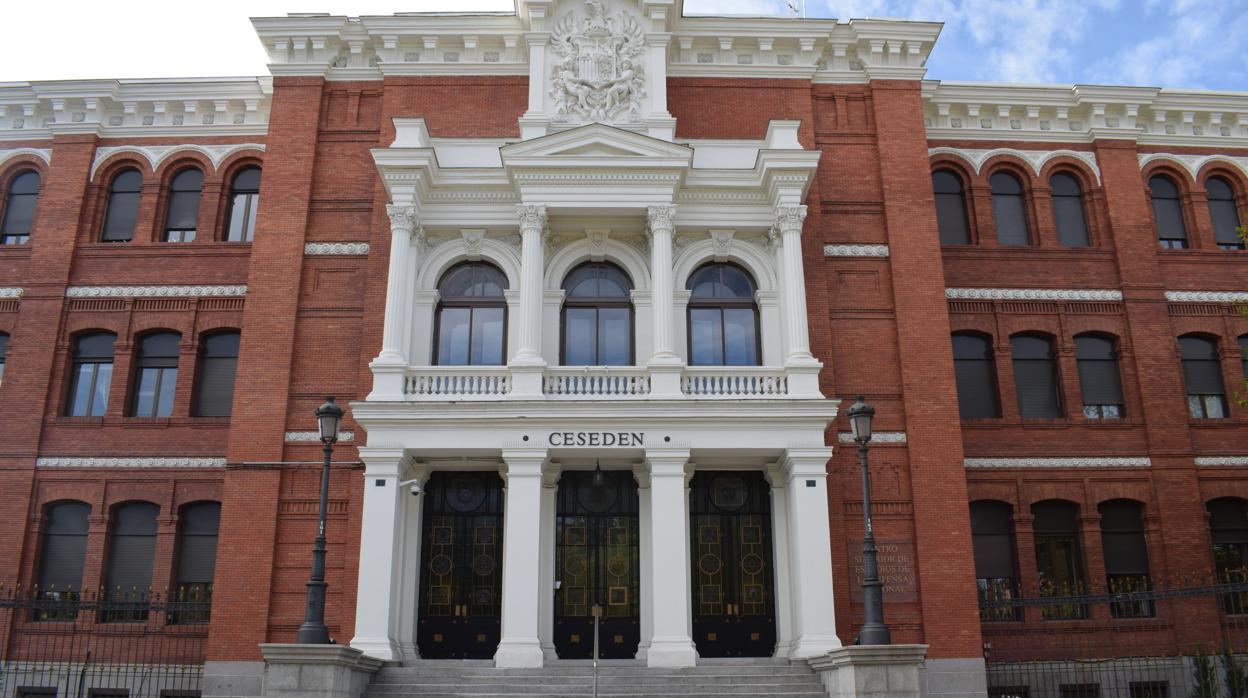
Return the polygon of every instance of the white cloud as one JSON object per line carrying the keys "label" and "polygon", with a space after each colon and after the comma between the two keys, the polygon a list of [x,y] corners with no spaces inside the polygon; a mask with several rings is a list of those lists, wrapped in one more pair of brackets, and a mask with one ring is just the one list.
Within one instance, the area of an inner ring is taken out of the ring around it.
{"label": "white cloud", "polygon": [[1094,81],[1137,85],[1199,88],[1229,85],[1238,90],[1248,89],[1248,73],[1242,43],[1233,39],[1248,34],[1248,8],[1241,5],[1198,3],[1194,0],[1177,0],[1160,6],[1166,8],[1165,16],[1146,25],[1158,32],[1122,48],[1092,65],[1089,72]]}

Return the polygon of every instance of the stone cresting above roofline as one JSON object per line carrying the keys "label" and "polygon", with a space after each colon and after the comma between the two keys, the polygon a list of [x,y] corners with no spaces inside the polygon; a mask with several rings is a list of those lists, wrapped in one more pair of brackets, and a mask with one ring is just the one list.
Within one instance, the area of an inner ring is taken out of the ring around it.
{"label": "stone cresting above roofline", "polygon": [[1248,148],[1248,93],[1200,91],[1149,87],[1125,87],[1086,85],[1025,85],[938,81],[927,81],[922,85],[928,140],[1041,142],[1087,144],[1099,139],[1131,140],[1143,146],[1193,146],[1234,148]]}
{"label": "stone cresting above roofline", "polygon": [[271,77],[207,78],[120,80],[78,80],[0,83],[0,141],[45,139],[57,134],[90,134],[111,138],[149,137],[262,136],[266,134],[272,90]]}

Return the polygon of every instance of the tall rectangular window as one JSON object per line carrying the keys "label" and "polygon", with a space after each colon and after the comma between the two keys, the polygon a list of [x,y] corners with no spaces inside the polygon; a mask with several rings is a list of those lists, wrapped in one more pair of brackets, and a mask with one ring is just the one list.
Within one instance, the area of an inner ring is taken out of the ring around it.
{"label": "tall rectangular window", "polygon": [[997,418],[1001,416],[996,386],[995,365],[989,341],[981,336],[969,334],[954,334],[952,338],[959,409],[962,419]]}
{"label": "tall rectangular window", "polygon": [[1084,416],[1089,419],[1120,419],[1124,417],[1123,397],[1117,355],[1116,345],[1113,339],[1096,335],[1080,335],[1075,337],[1076,357]]}
{"label": "tall rectangular window", "polygon": [[230,416],[232,408],[240,341],[240,335],[236,332],[221,332],[204,337],[201,341],[201,348],[198,366],[198,377],[195,394],[195,408],[194,412],[195,416],[214,417]]}
{"label": "tall rectangular window", "polygon": [[[1078,516],[1080,508],[1072,502],[1056,500],[1046,500],[1033,504],[1035,554],[1042,596],[1069,597],[1085,593],[1085,588]],[[1074,601],[1058,601],[1042,608],[1042,615],[1047,620],[1072,619],[1085,618],[1086,607]]]}
{"label": "tall rectangular window", "polygon": [[88,533],[88,519],[91,509],[90,505],[79,501],[62,501],[46,506],[37,576],[39,606],[36,610],[35,619],[44,621],[71,620],[77,617],[77,601],[82,583]]}
{"label": "tall rectangular window", "polygon": [[116,336],[110,333],[97,333],[80,337],[75,341],[66,411],[66,416],[79,417],[102,417],[106,411],[113,368],[114,346]]}
{"label": "tall rectangular window", "polygon": [[145,502],[134,502],[114,507],[111,521],[105,575],[105,597],[102,622],[141,622],[147,619],[147,604],[151,590],[157,532],[157,517],[160,509],[156,504]]}
{"label": "tall rectangular window", "polygon": [[170,620],[179,623],[199,623],[208,622],[208,604],[211,598],[214,583],[220,519],[220,504],[216,502],[197,502],[183,507],[179,519],[179,527],[176,552],[175,597],[169,600],[177,604],[174,617]]}
{"label": "tall rectangular window", "polygon": [[1190,417],[1197,419],[1222,419],[1228,416],[1221,365],[1216,342],[1210,339],[1192,335],[1188,335],[1179,338],[1182,365],[1188,401]]}
{"label": "tall rectangular window", "polygon": [[138,417],[167,417],[171,415],[178,370],[179,346],[180,336],[176,333],[158,333],[141,338],[135,377],[135,383],[131,415]]}
{"label": "tall rectangular window", "polygon": [[[1108,592],[1112,594],[1124,594],[1146,591],[1151,588],[1148,556],[1141,506],[1138,502],[1120,499],[1103,502],[1098,507],[1101,518],[1101,538],[1106,571]],[[1116,601],[1111,604],[1111,612],[1114,618],[1150,617],[1154,615],[1152,601]]]}
{"label": "tall rectangular window", "polygon": [[1011,337],[1012,359],[1019,412],[1023,418],[1052,419],[1062,417],[1061,402],[1059,396],[1057,366],[1050,339],[1033,335],[1016,335]]}

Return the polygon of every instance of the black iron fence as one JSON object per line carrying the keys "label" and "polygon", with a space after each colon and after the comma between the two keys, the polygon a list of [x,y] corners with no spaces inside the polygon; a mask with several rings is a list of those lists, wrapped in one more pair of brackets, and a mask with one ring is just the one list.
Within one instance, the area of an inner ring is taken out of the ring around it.
{"label": "black iron fence", "polygon": [[1215,580],[1183,579],[1162,583],[1138,575],[1129,580],[1112,580],[1102,589],[1070,589],[1041,584],[1022,592],[1014,584],[981,583],[980,610],[990,698],[1248,698],[1248,574],[1234,573]]}
{"label": "black iron fence", "polygon": [[118,592],[86,594],[78,592],[0,589],[0,698],[24,698],[28,696],[59,696],[63,698],[185,698],[199,695],[211,602],[207,592],[169,595]]}

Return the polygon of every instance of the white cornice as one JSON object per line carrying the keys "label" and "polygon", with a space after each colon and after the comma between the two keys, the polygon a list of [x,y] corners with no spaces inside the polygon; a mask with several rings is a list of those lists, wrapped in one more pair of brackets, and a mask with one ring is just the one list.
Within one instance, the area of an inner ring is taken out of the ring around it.
{"label": "white cornice", "polygon": [[[907,443],[907,436],[905,432],[874,432],[872,435],[871,443]],[[853,436],[852,432],[838,432],[838,442],[842,444],[851,444],[856,443]]]}
{"label": "white cornice", "polygon": [[[290,442],[320,442],[320,436],[319,432],[313,431],[291,431],[285,433],[285,441]],[[356,434],[352,431],[340,431],[338,442],[353,442]]]}
{"label": "white cornice", "polygon": [[1020,289],[998,288],[946,288],[946,298],[952,300],[1047,300],[1100,301],[1121,301],[1123,296],[1121,291],[1105,289]]}
{"label": "white cornice", "polygon": [[885,258],[889,256],[889,245],[855,244],[826,244],[824,248],[824,256],[829,257],[874,257]]}
{"label": "white cornice", "polygon": [[1051,468],[1055,469],[1114,468],[1151,468],[1151,458],[1143,456],[1119,457],[1036,457],[1014,458],[966,458],[964,464],[967,469],[1020,469]]}
{"label": "white cornice", "polygon": [[243,285],[233,286],[84,286],[70,287],[66,288],[66,296],[73,298],[91,298],[110,297],[129,298],[152,297],[237,297],[246,295],[247,287]]}
{"label": "white cornice", "polygon": [[1165,296],[1167,301],[1176,302],[1209,303],[1229,304],[1248,303],[1248,292],[1208,291],[1166,291]]}
{"label": "white cornice", "polygon": [[36,462],[36,468],[85,468],[102,469],[155,468],[198,469],[209,468],[225,468],[227,458],[207,457],[148,457],[144,456],[124,457],[81,457],[62,456],[58,457],[39,457]]}
{"label": "white cornice", "polygon": [[1214,162],[1227,164],[1248,176],[1248,157],[1236,157],[1220,155],[1200,155],[1161,153],[1142,153],[1138,155],[1141,168],[1155,161],[1167,161],[1178,165],[1187,171],[1193,179],[1196,179],[1200,170],[1208,164]]}
{"label": "white cornice", "polygon": [[0,299],[7,299],[20,298],[23,293],[23,288],[19,287],[0,287]]}
{"label": "white cornice", "polygon": [[968,162],[978,175],[986,161],[999,155],[1008,155],[1020,158],[1031,166],[1036,175],[1040,174],[1047,162],[1058,157],[1070,157],[1079,160],[1088,166],[1095,175],[1099,183],[1101,179],[1101,175],[1095,154],[1067,149],[1043,150],[1022,150],[1010,148],[978,149],[969,149],[946,147],[929,148],[929,156],[944,154],[951,154]]}
{"label": "white cornice", "polygon": [[1195,458],[1195,464],[1199,467],[1217,467],[1240,466],[1248,466],[1248,455],[1241,455],[1239,456],[1204,456]]}
{"label": "white cornice", "polygon": [[263,152],[266,148],[264,144],[254,143],[220,144],[203,145],[189,144],[146,146],[125,145],[120,146],[97,147],[91,169],[91,178],[93,179],[100,165],[109,158],[119,153],[131,153],[142,157],[147,160],[152,170],[156,170],[162,162],[185,152],[195,152],[207,156],[213,164],[214,168],[218,168],[225,159],[236,153],[249,150]]}
{"label": "white cornice", "polygon": [[369,243],[363,242],[334,242],[330,243],[309,243],[305,244],[305,254],[314,256],[325,255],[368,255],[370,248]]}

